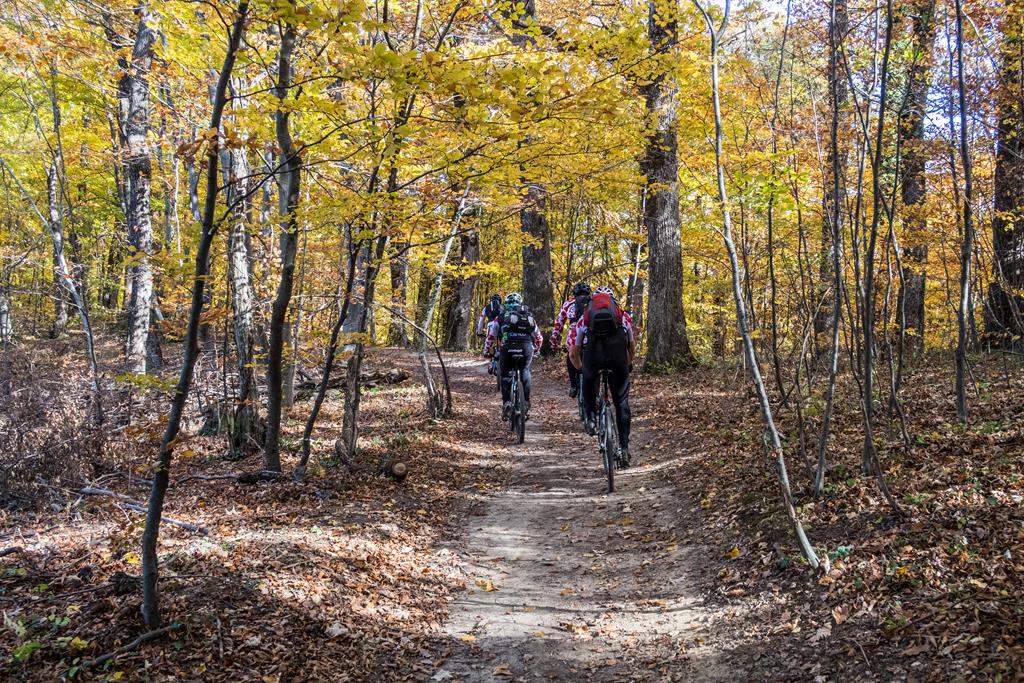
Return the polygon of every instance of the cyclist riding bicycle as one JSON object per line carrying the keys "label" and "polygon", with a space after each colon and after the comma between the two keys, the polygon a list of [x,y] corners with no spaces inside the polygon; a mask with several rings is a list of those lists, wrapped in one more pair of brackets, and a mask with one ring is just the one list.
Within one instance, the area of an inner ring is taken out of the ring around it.
{"label": "cyclist riding bicycle", "polygon": [[478,319],[476,333],[478,337],[484,337],[489,324],[497,318],[501,313],[503,309],[501,295],[497,293],[491,295],[489,301],[482,310]]}
{"label": "cyclist riding bicycle", "polygon": [[582,387],[587,433],[594,435],[597,403],[601,372],[608,372],[608,383],[615,409],[620,449],[620,466],[628,467],[630,463],[629,442],[631,415],[629,405],[630,373],[636,350],[636,341],[631,317],[617,305],[610,287],[602,286],[597,288],[581,318],[569,330],[568,343],[570,359],[576,368],[582,372]]}
{"label": "cyclist riding bicycle", "polygon": [[[591,295],[591,286],[585,282],[578,282],[573,289],[572,297],[563,303],[556,318],[550,338],[551,348],[559,348],[563,328],[568,322],[568,329],[577,323],[589,304]],[[568,356],[566,363],[569,382],[569,395],[573,398],[577,397],[579,382],[579,374]],[[565,350],[568,351],[568,335],[566,333]]]}
{"label": "cyclist riding bicycle", "polygon": [[511,412],[511,386],[513,370],[518,368],[521,372],[527,416],[528,415],[532,381],[530,369],[534,354],[539,352],[543,343],[543,338],[540,330],[528,308],[524,305],[522,296],[517,293],[511,293],[506,297],[504,309],[500,315],[489,324],[484,350],[484,356],[490,358],[497,352],[501,386],[503,407],[502,416],[503,420],[508,420]]}

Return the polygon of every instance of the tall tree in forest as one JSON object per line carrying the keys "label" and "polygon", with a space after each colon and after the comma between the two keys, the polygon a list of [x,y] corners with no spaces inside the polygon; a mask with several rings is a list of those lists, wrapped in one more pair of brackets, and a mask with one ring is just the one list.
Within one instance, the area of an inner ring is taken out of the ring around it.
{"label": "tall tree in forest", "polygon": [[[412,341],[405,318],[408,293],[410,241],[407,239],[394,242],[390,261],[391,297],[393,311],[389,326],[388,339],[390,344],[398,346],[408,346]],[[397,109],[394,123],[391,133],[392,141],[395,151],[387,176],[386,190],[392,197],[399,191],[399,178],[398,151],[405,142],[405,135],[400,131],[406,128],[415,107],[418,93],[415,87],[405,94]],[[424,0],[417,0],[410,42],[410,52],[415,53],[420,47],[424,17]],[[385,1],[382,7],[382,23],[387,27],[392,18],[389,2]],[[396,47],[389,30],[385,30],[384,35],[386,45],[394,51]],[[390,214],[384,216],[386,225],[390,226],[392,220]]]}
{"label": "tall tree in forest", "polygon": [[479,277],[476,273],[468,274],[462,271],[474,268],[479,258],[480,245],[478,231],[471,230],[461,236],[459,272],[461,272],[454,285],[453,301],[448,312],[444,343],[446,349],[454,351],[468,351],[473,323],[473,303],[475,290]]}
{"label": "tall tree in forest", "polygon": [[992,228],[993,236],[994,277],[989,289],[988,330],[1004,343],[1017,343],[1024,334],[1024,255],[1024,72],[1024,3],[1020,0],[1006,0],[1000,49],[1000,85],[997,95],[997,140]]}
{"label": "tall tree in forest", "polygon": [[157,18],[155,12],[144,3],[138,8],[139,20],[134,43],[126,70],[118,84],[118,95],[123,129],[127,195],[127,225],[129,253],[129,290],[126,302],[128,324],[126,352],[126,367],[130,372],[146,373],[151,310],[153,302],[154,281],[151,255],[153,248],[152,221],[150,202],[152,168],[148,139],[151,112],[149,78],[154,58],[154,46],[158,37],[155,25]]}
{"label": "tall tree in forest", "polygon": [[646,179],[646,195],[644,203],[644,221],[648,238],[647,362],[660,367],[694,365],[695,359],[689,343],[682,300],[683,294],[683,280],[677,148],[678,122],[678,85],[670,72],[677,39],[677,10],[676,4],[662,0],[650,0],[648,30],[655,72],[642,90],[652,128],[641,163],[641,169]]}
{"label": "tall tree in forest", "polygon": [[50,231],[53,237],[54,299],[54,318],[50,334],[51,338],[57,338],[63,335],[66,330],[68,321],[67,304],[68,295],[65,289],[63,278],[58,273],[60,268],[64,267],[64,232],[63,225],[64,221],[59,176],[59,165],[56,161],[47,167],[47,200]]}
{"label": "tall tree in forest", "polygon": [[843,211],[846,199],[845,169],[847,164],[846,148],[842,141],[849,95],[848,76],[845,69],[842,47],[849,30],[848,0],[835,0],[830,6],[828,68],[827,74],[831,103],[832,129],[833,143],[829,146],[824,166],[825,176],[822,195],[823,215],[820,259],[819,266],[821,301],[814,318],[814,330],[816,337],[830,331],[830,325],[835,322],[835,308],[839,308],[843,297],[841,292],[835,285],[842,285],[842,278],[836,278],[834,273],[835,263],[834,252],[842,247],[835,240],[835,236],[842,238]]}
{"label": "tall tree in forest", "polygon": [[723,127],[720,101],[719,48],[730,18],[731,0],[726,0],[720,24],[716,26],[715,21],[700,0],[691,0],[703,18],[710,37],[711,85],[715,133],[714,142],[718,203],[722,216],[722,237],[729,258],[733,299],[736,312],[737,330],[742,341],[744,356],[753,381],[766,433],[765,444],[774,462],[782,496],[784,509],[792,525],[803,554],[809,565],[814,568],[818,568],[819,560],[813,547],[806,535],[794,505],[787,470],[781,436],[776,426],[766,386],[762,376],[754,342],[750,333],[742,280],[744,276],[740,268],[733,236],[731,210],[723,158]]}
{"label": "tall tree in forest", "polygon": [[[522,248],[522,268],[523,296],[541,329],[550,329],[554,321],[555,309],[554,286],[552,276],[551,245],[550,229],[546,214],[547,190],[536,182],[532,182],[527,185],[524,205],[519,212],[520,224],[524,234],[529,239]],[[545,335],[542,353],[551,353],[549,337]]]}
{"label": "tall tree in forest", "polygon": [[918,353],[924,349],[926,270],[928,255],[928,246],[924,208],[927,190],[925,169],[928,156],[925,149],[925,118],[928,103],[929,79],[936,28],[935,16],[936,0],[913,0],[904,9],[910,13],[912,25],[911,50],[906,76],[906,95],[903,107],[899,114],[898,136],[901,153],[900,184],[901,199],[904,207],[904,283],[899,294],[898,321],[904,331],[911,331],[909,347]]}
{"label": "tall tree in forest", "polygon": [[[968,408],[966,394],[967,357],[969,318],[973,317],[972,298],[972,272],[974,232],[973,199],[973,172],[969,138],[964,63],[964,14],[961,0],[955,0],[955,22],[957,45],[956,49],[957,97],[959,108],[959,125],[960,155],[964,178],[962,219],[963,227],[960,261],[960,294],[957,312],[958,328],[958,338],[955,356],[955,388],[958,419],[965,426],[968,421]],[[1018,101],[1017,113],[1022,111]],[[1019,193],[1022,189],[1018,186],[1014,190]]]}
{"label": "tall tree in forest", "polygon": [[[821,258],[830,260],[829,266],[821,265],[819,271],[823,275],[831,275],[830,287],[832,291],[830,300],[837,303],[829,310],[831,327],[827,385],[821,425],[817,446],[817,463],[814,475],[813,491],[816,496],[820,496],[824,487],[827,449],[829,441],[840,355],[840,327],[842,319],[842,306],[838,305],[843,284],[842,266],[843,258],[843,211],[842,198],[844,194],[843,166],[845,158],[840,151],[840,130],[846,93],[845,81],[839,75],[841,46],[845,34],[839,31],[844,28],[846,20],[845,0],[830,0],[829,39],[829,68],[830,124],[828,162],[825,179],[828,184],[824,187],[823,243],[830,246]],[[822,333],[824,321],[819,310],[813,321],[815,333]],[[824,309],[826,298],[821,303]],[[827,240],[824,234],[827,228]]]}
{"label": "tall tree in forest", "polygon": [[[525,240],[522,249],[522,293],[525,301],[533,313],[537,323],[543,329],[550,329],[553,324],[556,310],[555,293],[552,268],[550,225],[546,214],[548,190],[537,177],[523,177],[522,203],[519,213],[519,221]],[[524,4],[512,4],[515,13],[511,15],[514,32],[512,36],[513,44],[524,49],[535,44],[535,32],[539,25],[535,0],[527,0]],[[545,354],[552,352],[549,338],[545,335],[541,352]],[[528,136],[521,144],[521,148],[527,148],[531,140]]]}
{"label": "tall tree in forest", "polygon": [[902,510],[889,491],[879,459],[874,440],[874,374],[876,305],[875,286],[875,266],[877,239],[885,208],[885,191],[883,183],[886,125],[889,91],[889,73],[894,19],[893,14],[893,0],[886,1],[883,56],[880,68],[879,106],[874,150],[871,156],[871,178],[872,212],[870,225],[864,238],[866,242],[863,257],[863,281],[858,283],[861,290],[862,363],[861,372],[864,437],[862,451],[862,467],[866,475],[875,474],[880,490],[895,513],[900,514]]}
{"label": "tall tree in forest", "polygon": [[[280,472],[280,433],[282,409],[283,358],[288,310],[292,295],[298,239],[298,206],[300,195],[301,156],[293,144],[290,127],[290,112],[286,103],[292,86],[293,58],[297,32],[295,22],[288,17],[282,17],[281,43],[278,60],[277,82],[273,91],[279,102],[275,117],[275,130],[282,163],[278,175],[280,190],[280,212],[282,216],[281,259],[281,274],[271,314],[269,343],[267,353],[267,403],[266,432],[264,444],[264,469],[271,472]],[[295,0],[291,0],[291,6],[294,12]]]}
{"label": "tall tree in forest", "polygon": [[155,629],[160,625],[158,582],[159,571],[158,554],[158,542],[164,502],[169,483],[169,477],[174,445],[178,437],[196,362],[199,356],[199,330],[206,286],[210,273],[210,251],[218,226],[215,216],[219,188],[218,167],[221,121],[227,97],[228,87],[236,56],[241,41],[249,6],[247,0],[240,0],[229,35],[226,53],[214,94],[209,129],[218,133],[209,143],[207,154],[207,183],[200,238],[197,248],[188,320],[184,342],[182,365],[173,397],[153,476],[142,540],[142,615],[146,626]]}
{"label": "tall tree in forest", "polygon": [[230,441],[232,454],[237,457],[247,453],[253,444],[259,444],[258,391],[255,366],[255,342],[254,315],[255,299],[253,291],[251,265],[251,240],[248,223],[250,209],[251,171],[245,147],[238,147],[223,155],[226,159],[225,182],[227,202],[232,209],[230,231],[228,237],[227,260],[237,366],[239,379]]}

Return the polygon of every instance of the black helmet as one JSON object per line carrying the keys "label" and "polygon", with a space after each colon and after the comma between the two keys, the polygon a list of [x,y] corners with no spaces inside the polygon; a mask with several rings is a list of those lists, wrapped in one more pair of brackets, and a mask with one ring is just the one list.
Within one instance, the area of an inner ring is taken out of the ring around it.
{"label": "black helmet", "polygon": [[495,293],[491,295],[490,299],[493,303],[495,301],[499,303],[502,301],[502,297],[499,293]]}
{"label": "black helmet", "polygon": [[574,287],[572,292],[574,296],[587,296],[591,294],[591,288],[589,284],[585,282],[578,282]]}

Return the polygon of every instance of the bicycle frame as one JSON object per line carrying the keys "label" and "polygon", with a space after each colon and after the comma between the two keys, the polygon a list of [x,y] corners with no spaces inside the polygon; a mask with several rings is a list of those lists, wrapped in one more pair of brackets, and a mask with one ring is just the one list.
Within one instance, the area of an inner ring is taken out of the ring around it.
{"label": "bicycle frame", "polygon": [[[523,443],[525,439],[526,408],[524,391],[522,383],[522,369],[517,366],[513,368],[511,373],[509,399],[512,404],[512,409],[509,421],[511,430],[516,436],[517,443]],[[517,360],[520,358],[513,355]]]}

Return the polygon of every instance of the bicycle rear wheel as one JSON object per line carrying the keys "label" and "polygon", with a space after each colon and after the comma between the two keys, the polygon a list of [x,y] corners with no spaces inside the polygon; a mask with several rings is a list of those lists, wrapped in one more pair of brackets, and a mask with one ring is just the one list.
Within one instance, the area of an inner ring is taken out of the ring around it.
{"label": "bicycle rear wheel", "polygon": [[586,415],[584,407],[582,374],[579,375],[577,382],[577,391],[578,413],[580,422],[585,423],[586,419]]}
{"label": "bicycle rear wheel", "polygon": [[516,394],[514,398],[513,415],[513,427],[515,431],[517,443],[521,444],[525,441],[526,403],[523,385],[517,370]]}
{"label": "bicycle rear wheel", "polygon": [[607,493],[614,493],[614,473],[616,464],[614,443],[616,438],[613,418],[607,400],[602,398],[600,419],[601,423],[600,448],[602,452],[607,481]]}

